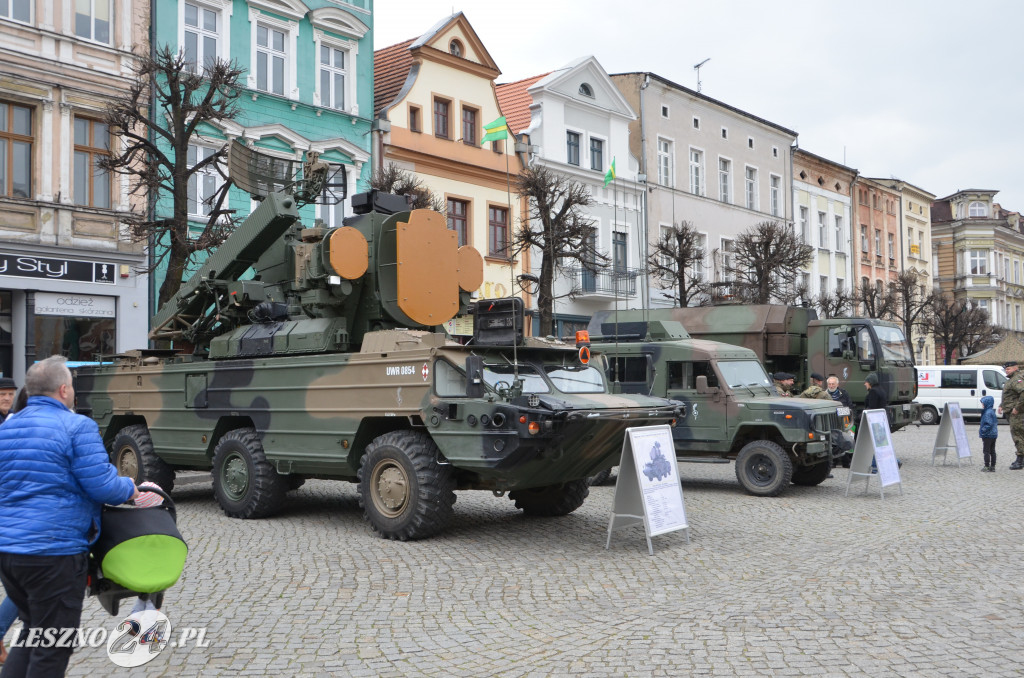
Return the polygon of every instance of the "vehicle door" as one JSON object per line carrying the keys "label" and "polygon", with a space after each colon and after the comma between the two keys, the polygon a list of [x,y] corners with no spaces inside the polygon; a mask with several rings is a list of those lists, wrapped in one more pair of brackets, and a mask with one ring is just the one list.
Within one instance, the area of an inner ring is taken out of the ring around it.
{"label": "vehicle door", "polygon": [[[680,416],[673,433],[677,446],[683,449],[707,449],[706,442],[721,442],[725,440],[728,429],[727,396],[715,367],[710,361],[668,361],[666,365],[667,373],[667,397],[681,404]],[[697,383],[699,376],[707,377],[708,392],[698,392]]]}
{"label": "vehicle door", "polygon": [[960,406],[962,413],[969,415],[980,415],[982,409],[979,400],[981,396],[980,391],[980,386],[978,382],[979,372],[978,368],[966,368],[962,369],[944,369],[941,374],[940,393],[944,401],[942,406],[944,411],[945,404],[949,402],[957,402]]}
{"label": "vehicle door", "polygon": [[835,375],[838,379],[841,387],[847,390],[855,403],[863,403],[866,393],[863,383],[868,373],[874,371],[878,364],[875,358],[874,344],[869,328],[863,325],[844,325],[828,327],[825,351],[825,368],[822,372],[823,376]]}
{"label": "vehicle door", "polygon": [[985,368],[982,373],[983,386],[982,387],[981,396],[989,395],[993,397],[994,401],[994,407],[998,410],[1001,405],[1003,384],[1004,385],[1008,378],[999,370]]}

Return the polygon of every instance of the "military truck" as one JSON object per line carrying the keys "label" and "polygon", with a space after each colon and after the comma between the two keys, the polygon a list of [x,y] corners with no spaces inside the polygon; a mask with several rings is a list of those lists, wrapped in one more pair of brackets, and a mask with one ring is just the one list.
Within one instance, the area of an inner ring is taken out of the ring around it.
{"label": "military truck", "polygon": [[708,339],[746,347],[754,351],[770,373],[780,371],[793,373],[802,389],[809,385],[808,374],[836,375],[854,402],[854,421],[859,422],[867,390],[863,383],[868,374],[874,372],[888,395],[889,404],[887,408],[891,429],[895,431],[920,419],[920,406],[912,401],[917,397],[917,375],[911,347],[899,325],[888,321],[866,318],[846,318],[818,319],[814,309],[781,305],[722,305],[717,306],[652,310],[651,318],[678,320],[694,338]]}
{"label": "military truck", "polygon": [[852,447],[852,438],[843,435],[834,401],[778,397],[754,350],[729,344],[692,338],[678,321],[650,319],[644,310],[596,313],[588,327],[592,347],[616,391],[666,397],[680,405],[680,417],[672,429],[677,461],[735,463],[737,479],[746,491],[756,496],[777,496],[792,483],[808,486],[818,485],[828,477],[833,459]]}
{"label": "military truck", "polygon": [[[459,247],[443,216],[428,210],[408,210],[404,198],[374,193],[353,196],[356,214],[337,228],[303,227],[297,208],[322,192],[315,179],[321,171],[314,157],[305,163],[302,182],[261,196],[259,188],[291,171],[279,167],[240,184],[263,201],[154,318],[151,338],[187,346],[189,350],[143,349],[116,356],[111,364],[77,370],[78,409],[96,419],[117,470],[139,482],[150,479],[170,491],[178,469],[211,469],[215,498],[229,517],[256,518],[272,515],[281,507],[286,492],[312,477],[356,482],[365,519],[381,537],[403,540],[421,538],[440,532],[452,516],[456,490],[491,490],[529,515],[564,515],[578,508],[588,494],[586,477],[618,460],[626,427],[671,422],[678,410],[663,399],[611,394],[600,370],[581,362],[576,346],[523,336],[523,301],[516,299],[470,301],[483,276],[482,257],[471,247]],[[473,307],[474,339],[466,346],[450,340],[438,326]],[[230,149],[233,178],[237,162],[255,163],[238,144]]]}

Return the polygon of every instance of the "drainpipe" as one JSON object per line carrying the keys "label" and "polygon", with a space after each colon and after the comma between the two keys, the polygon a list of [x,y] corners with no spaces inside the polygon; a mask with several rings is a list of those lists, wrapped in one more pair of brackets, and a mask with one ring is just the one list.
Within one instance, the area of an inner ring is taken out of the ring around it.
{"label": "drainpipe", "polygon": [[642,215],[643,239],[642,260],[639,265],[644,273],[641,280],[642,308],[650,308],[650,299],[649,295],[650,285],[647,267],[649,252],[648,192],[646,161],[646,136],[644,108],[644,92],[649,85],[650,77],[649,73],[644,75],[644,81],[639,90],[641,149],[640,172],[644,179],[642,186],[643,190]]}
{"label": "drainpipe", "polygon": [[25,320],[25,367],[26,371],[33,365],[36,359],[35,330],[35,315],[34,311],[36,290],[25,290],[26,313]]}
{"label": "drainpipe", "polygon": [[[150,270],[147,276],[147,327],[151,329],[152,318],[155,314],[156,299],[155,272],[151,263],[156,242],[151,230],[147,238],[147,266]],[[150,58],[155,61],[156,55],[156,6],[157,0],[150,0],[150,26],[149,30],[150,44]],[[147,217],[150,221],[154,221],[155,217],[157,196],[155,191],[147,191]],[[150,108],[152,109],[155,102],[155,76],[151,73],[150,80]],[[150,144],[156,144],[155,134],[151,126],[147,131]],[[153,341],[150,339],[149,346],[153,348]]]}

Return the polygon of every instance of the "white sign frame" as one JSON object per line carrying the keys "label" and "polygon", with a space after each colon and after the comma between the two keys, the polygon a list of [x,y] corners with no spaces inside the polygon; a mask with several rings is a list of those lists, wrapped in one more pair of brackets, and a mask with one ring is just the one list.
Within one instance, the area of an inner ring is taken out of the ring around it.
{"label": "white sign frame", "polygon": [[607,536],[606,549],[610,547],[613,530],[643,524],[650,556],[654,554],[651,537],[683,529],[689,544],[689,528],[670,425],[628,428],[624,440]]}
{"label": "white sign frame", "polygon": [[[867,494],[871,477],[879,477],[880,487],[881,499],[885,500],[884,489],[890,485],[898,485],[901,496],[903,492],[899,470],[899,465],[894,452],[887,413],[885,409],[863,410],[849,472],[845,496],[848,496],[850,487],[855,478],[865,477],[865,494]],[[874,458],[877,473],[871,472],[872,460]]]}
{"label": "white sign frame", "polygon": [[[947,452],[952,449],[957,451],[957,467],[961,467],[961,459],[968,459],[973,465],[973,460],[962,412],[958,402],[946,402],[933,447],[932,463],[934,467],[937,456],[941,453],[943,460],[943,465],[946,465]],[[954,436],[953,445],[949,444],[950,433]]]}

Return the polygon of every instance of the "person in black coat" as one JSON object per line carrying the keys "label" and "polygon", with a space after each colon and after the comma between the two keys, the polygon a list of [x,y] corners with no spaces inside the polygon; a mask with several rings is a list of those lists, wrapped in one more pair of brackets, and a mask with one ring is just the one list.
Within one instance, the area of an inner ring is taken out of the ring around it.
{"label": "person in black coat", "polygon": [[888,403],[888,399],[887,394],[883,387],[879,385],[879,381],[876,373],[869,373],[865,379],[865,386],[867,389],[867,394],[865,398],[865,409],[884,409]]}

